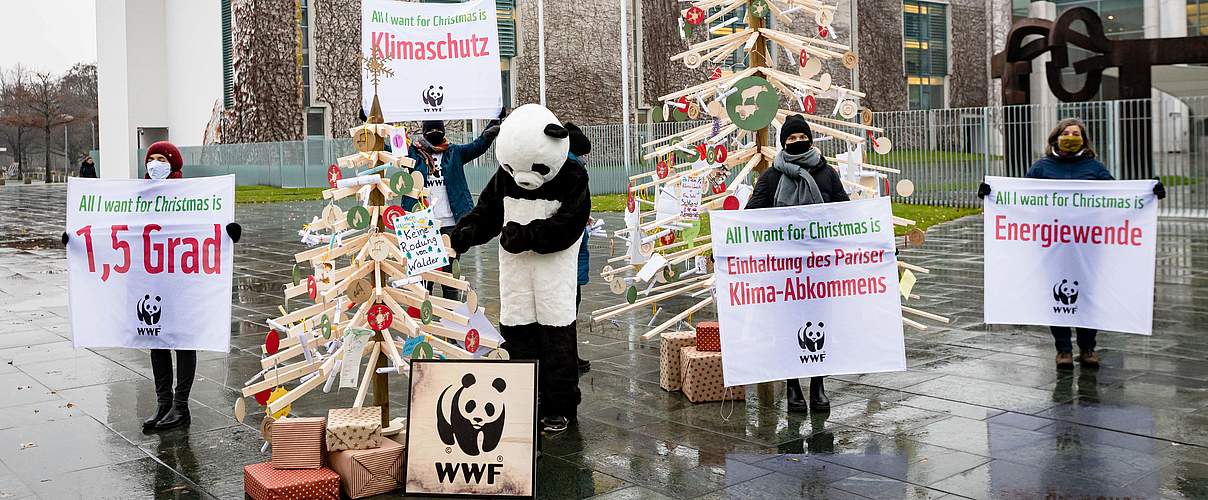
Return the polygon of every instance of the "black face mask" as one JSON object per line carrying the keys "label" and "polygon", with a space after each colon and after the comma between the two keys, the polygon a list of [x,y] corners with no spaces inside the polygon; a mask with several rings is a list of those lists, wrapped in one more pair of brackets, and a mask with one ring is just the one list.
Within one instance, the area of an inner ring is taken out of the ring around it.
{"label": "black face mask", "polygon": [[438,130],[432,130],[425,133],[424,136],[428,141],[431,145],[437,146],[443,143],[445,138],[445,132]]}
{"label": "black face mask", "polygon": [[808,151],[812,145],[811,141],[797,141],[795,142],[784,144],[784,150],[789,154],[796,155],[804,153]]}

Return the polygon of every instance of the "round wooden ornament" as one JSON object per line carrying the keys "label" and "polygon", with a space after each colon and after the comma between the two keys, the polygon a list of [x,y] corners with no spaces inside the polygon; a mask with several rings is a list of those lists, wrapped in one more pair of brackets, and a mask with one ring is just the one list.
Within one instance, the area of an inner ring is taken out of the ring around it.
{"label": "round wooden ornament", "polygon": [[873,148],[876,153],[882,155],[888,154],[892,149],[892,144],[891,140],[887,137],[877,137],[873,142]]}
{"label": "round wooden ornament", "polygon": [[608,282],[610,290],[615,294],[619,295],[625,293],[626,287],[623,279],[613,279]]}
{"label": "round wooden ornament", "polygon": [[321,216],[322,221],[330,228],[335,226],[339,221],[345,217],[344,213],[337,205],[327,205],[322,209]]}
{"label": "round wooden ornament", "polygon": [[910,197],[914,193],[915,187],[913,182],[909,179],[902,179],[897,182],[895,187],[898,195],[904,197]]}
{"label": "round wooden ornament", "polygon": [[854,119],[858,112],[858,106],[853,100],[843,100],[838,107],[838,114],[845,119]]}
{"label": "round wooden ornament", "polygon": [[858,55],[854,52],[848,51],[842,57],[841,61],[844,67],[848,69],[854,69],[858,65],[859,61]]}
{"label": "round wooden ornament", "polygon": [[351,282],[347,288],[345,294],[353,303],[360,304],[365,302],[371,299],[373,294],[374,288],[372,284],[366,279],[362,278]]}

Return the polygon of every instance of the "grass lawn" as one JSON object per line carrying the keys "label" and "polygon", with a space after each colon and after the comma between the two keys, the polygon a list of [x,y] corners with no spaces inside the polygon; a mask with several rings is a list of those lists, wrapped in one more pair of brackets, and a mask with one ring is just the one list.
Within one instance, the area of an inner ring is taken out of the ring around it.
{"label": "grass lawn", "polygon": [[1164,175],[1159,177],[1164,186],[1171,187],[1189,185],[1195,185],[1200,183],[1201,179],[1179,175]]}
{"label": "grass lawn", "polygon": [[[984,155],[971,153],[948,151],[916,150],[918,149],[902,150],[893,149],[886,155],[880,155],[870,151],[868,162],[877,165],[890,166],[903,163],[914,164],[940,165],[964,162],[980,162],[985,160]],[[990,159],[1001,159],[1001,156],[995,155]]]}
{"label": "grass lawn", "polygon": [[268,186],[236,186],[236,203],[263,203],[287,201],[298,201],[321,200],[323,188],[283,188]]}
{"label": "grass lawn", "polygon": [[[934,225],[970,215],[981,213],[981,208],[961,208],[893,203],[892,208],[894,215],[915,221],[918,227],[925,230]],[[624,210],[625,204],[625,194],[613,194],[611,195],[597,195],[592,197],[592,212],[619,212]],[[895,234],[902,235],[910,228],[895,226]],[[701,234],[707,234],[707,225],[705,226]]]}

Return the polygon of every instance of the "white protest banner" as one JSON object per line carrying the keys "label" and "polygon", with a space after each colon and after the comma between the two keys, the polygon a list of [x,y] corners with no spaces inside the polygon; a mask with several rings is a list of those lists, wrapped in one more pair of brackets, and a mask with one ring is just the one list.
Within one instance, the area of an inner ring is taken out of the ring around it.
{"label": "white protest banner", "polygon": [[395,226],[400,249],[406,258],[406,271],[409,276],[415,276],[426,271],[437,270],[449,264],[449,258],[441,237],[440,231],[433,221],[431,208],[415,212],[408,213],[396,219]]}
{"label": "white protest banner", "polygon": [[[382,77],[378,83],[379,102],[386,122],[465,119],[495,119],[502,109],[502,84],[495,0],[474,0],[458,3],[427,3],[390,0],[362,0],[362,53],[369,57],[375,50],[386,60],[386,66],[393,71],[394,77]],[[362,72],[363,107],[367,110],[372,106],[374,85],[368,74]]]}
{"label": "white protest banner", "polygon": [[726,386],[817,376],[906,370],[894,236],[888,197],[874,199],[793,207],[710,212],[716,275],[715,289],[723,356],[723,378]]}
{"label": "white protest banner", "polygon": [[991,177],[986,180],[993,192],[985,198],[984,228],[985,266],[984,321],[988,324],[1014,324],[1083,327],[1150,335],[1152,326],[1157,206],[1153,180],[1125,181],[1068,181]]}
{"label": "white protest banner", "polygon": [[66,233],[71,237],[67,246],[69,305],[75,347],[118,347],[229,351],[233,255],[233,245],[224,227],[234,220],[234,175],[174,180],[113,180],[70,178],[67,191]]}

